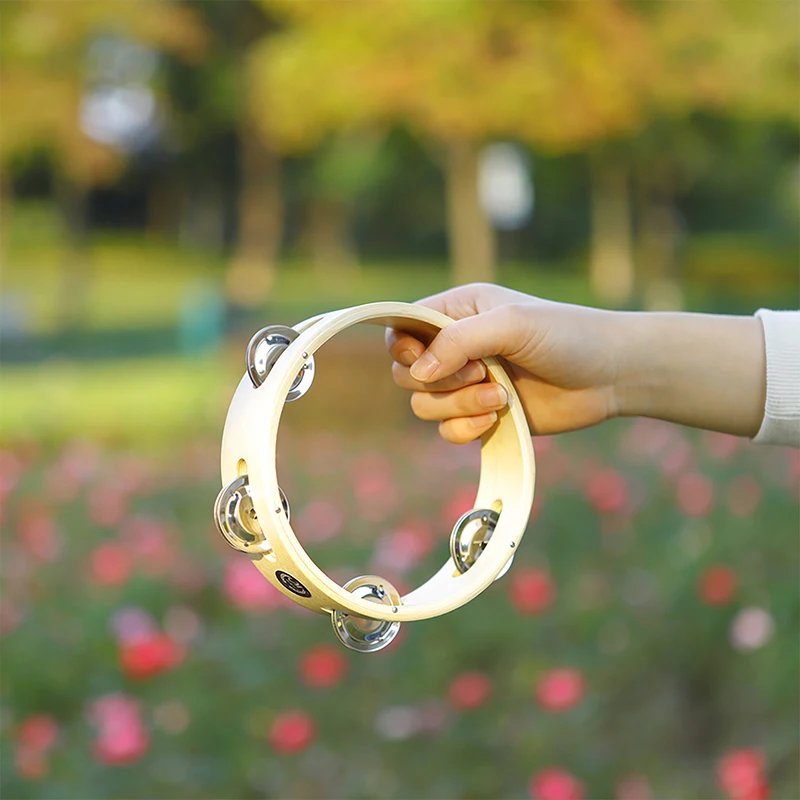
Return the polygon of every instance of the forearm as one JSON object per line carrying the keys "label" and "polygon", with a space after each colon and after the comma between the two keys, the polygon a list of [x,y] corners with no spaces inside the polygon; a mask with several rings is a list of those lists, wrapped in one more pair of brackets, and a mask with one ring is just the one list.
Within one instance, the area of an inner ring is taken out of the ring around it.
{"label": "forearm", "polygon": [[766,386],[766,373],[763,328],[755,317],[743,317],[672,313],[628,313],[621,315],[622,329],[628,337],[618,364],[616,392],[618,413],[622,416],[646,416],[695,427],[753,438],[758,431],[764,414]]}

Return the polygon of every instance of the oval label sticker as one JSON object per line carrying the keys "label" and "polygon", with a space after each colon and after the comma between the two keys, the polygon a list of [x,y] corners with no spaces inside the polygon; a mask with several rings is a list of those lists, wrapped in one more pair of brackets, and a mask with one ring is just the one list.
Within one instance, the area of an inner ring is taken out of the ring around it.
{"label": "oval label sticker", "polygon": [[276,572],[276,576],[279,582],[287,589],[298,596],[305,597],[311,597],[310,591],[297,579],[285,571],[277,570]]}

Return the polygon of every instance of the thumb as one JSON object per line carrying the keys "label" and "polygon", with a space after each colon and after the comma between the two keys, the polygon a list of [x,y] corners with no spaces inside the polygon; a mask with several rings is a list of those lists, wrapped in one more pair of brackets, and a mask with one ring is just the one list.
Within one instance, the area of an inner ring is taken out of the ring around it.
{"label": "thumb", "polygon": [[410,368],[411,377],[421,382],[431,382],[445,378],[455,373],[469,361],[497,355],[508,355],[518,349],[519,330],[508,308],[498,307],[488,312],[464,318],[450,324],[439,332],[426,350]]}

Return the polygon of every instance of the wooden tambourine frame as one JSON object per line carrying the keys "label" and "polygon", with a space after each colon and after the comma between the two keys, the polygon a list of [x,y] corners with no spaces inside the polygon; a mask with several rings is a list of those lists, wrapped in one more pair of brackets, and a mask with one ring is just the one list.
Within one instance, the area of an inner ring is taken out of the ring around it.
{"label": "wooden tambourine frame", "polygon": [[[325,313],[288,329],[296,338],[272,346],[259,375],[254,363],[254,338],[248,348],[248,370],[238,386],[229,409],[222,440],[221,473],[223,487],[214,510],[218,529],[232,547],[248,554],[266,579],[290,599],[315,612],[331,615],[337,634],[347,646],[366,651],[380,648],[394,637],[399,623],[435,617],[455,610],[477,596],[507,569],[524,533],[533,500],[535,473],[533,448],[527,422],[513,384],[496,358],[483,359],[491,379],[504,387],[510,400],[493,427],[481,437],[481,470],[474,511],[457,522],[451,537],[451,558],[425,583],[401,598],[387,581],[371,576],[340,586],[319,569],[302,547],[290,525],[288,504],[278,483],[276,463],[277,436],[284,402],[295,398],[298,383],[313,376],[313,355],[326,341],[351,326],[364,323],[403,330],[427,340],[453,321],[447,316],[422,306],[392,302],[381,302]],[[460,559],[452,543],[457,529],[476,524],[483,529],[483,541],[460,543],[465,559]],[[367,625],[363,641],[353,643],[342,625],[352,618],[383,622]]]}

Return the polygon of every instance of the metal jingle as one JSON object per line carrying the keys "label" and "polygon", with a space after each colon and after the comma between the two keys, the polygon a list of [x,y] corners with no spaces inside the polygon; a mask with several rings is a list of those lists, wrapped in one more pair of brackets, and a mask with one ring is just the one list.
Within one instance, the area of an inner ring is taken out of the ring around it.
{"label": "metal jingle", "polygon": [[290,505],[288,499],[286,495],[280,486],[278,488],[282,506],[287,518],[287,521],[290,521],[291,517],[291,512]]}
{"label": "metal jingle", "polygon": [[[246,474],[237,478],[221,490],[215,501],[214,510],[214,521],[217,529],[225,541],[235,550],[248,553],[261,552],[268,552],[272,549],[258,522],[257,516],[249,490],[249,478]],[[284,491],[278,486],[282,505],[288,519],[290,515],[290,507]]]}
{"label": "metal jingle", "polygon": [[[459,572],[464,573],[475,563],[489,541],[499,519],[499,513],[491,509],[474,509],[464,514],[455,524],[450,539],[450,546],[451,556]],[[498,577],[502,577],[510,566],[511,558],[508,563]]]}
{"label": "metal jingle", "polygon": [[[342,644],[352,650],[366,653],[375,652],[384,648],[397,636],[401,623],[359,617],[342,611],[333,611],[331,616],[334,632]],[[399,593],[389,582],[377,576],[369,575],[355,578],[347,582],[343,588],[351,592],[360,599],[364,599],[396,608],[402,603]]]}
{"label": "metal jingle", "polygon": [[[299,335],[294,329],[286,326],[274,325],[260,329],[251,339],[247,346],[245,357],[247,373],[256,389],[261,385],[282,353]],[[306,362],[296,376],[287,395],[286,402],[292,402],[305,394],[313,382],[315,364],[313,356],[306,356]]]}

